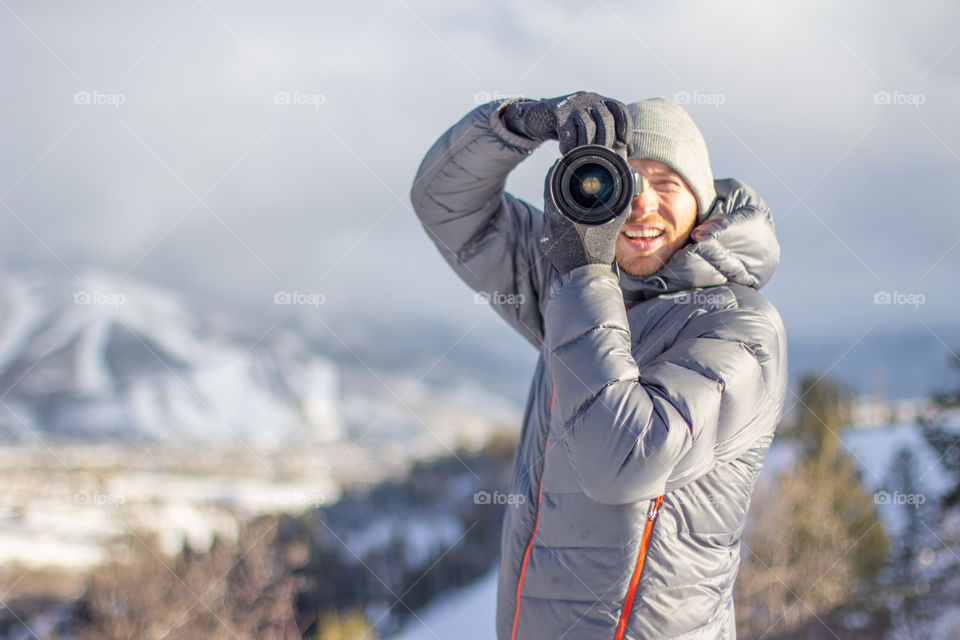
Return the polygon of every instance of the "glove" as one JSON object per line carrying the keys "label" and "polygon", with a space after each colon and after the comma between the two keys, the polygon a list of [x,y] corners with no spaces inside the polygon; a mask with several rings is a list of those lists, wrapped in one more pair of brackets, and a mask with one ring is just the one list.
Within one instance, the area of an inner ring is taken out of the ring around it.
{"label": "glove", "polygon": [[631,203],[615,218],[601,225],[586,225],[575,223],[561,214],[556,205],[552,195],[551,184],[553,173],[557,169],[558,160],[548,172],[546,177],[544,199],[544,236],[539,240],[544,255],[560,274],[564,274],[576,268],[590,264],[612,266],[615,256],[615,245],[622,226],[631,213]]}
{"label": "glove", "polygon": [[535,140],[559,139],[561,153],[565,154],[576,147],[587,144],[598,144],[612,148],[618,145],[627,146],[632,127],[631,117],[626,106],[620,102],[594,93],[579,92],[547,100],[514,102],[505,107],[502,116],[505,126],[513,132]]}

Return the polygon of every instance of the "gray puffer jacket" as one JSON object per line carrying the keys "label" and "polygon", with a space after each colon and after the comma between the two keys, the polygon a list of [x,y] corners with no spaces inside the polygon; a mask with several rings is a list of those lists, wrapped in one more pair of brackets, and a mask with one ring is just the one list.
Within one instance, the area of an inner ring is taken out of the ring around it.
{"label": "gray puffer jacket", "polygon": [[424,158],[411,191],[412,206],[444,258],[474,290],[489,294],[497,313],[541,351],[528,397],[512,477],[513,504],[508,505],[503,525],[496,625],[499,640],[706,639],[735,638],[733,588],[740,560],[740,539],[755,482],[782,412],[787,381],[785,332],[777,310],[756,291],[770,278],[780,258],[770,210],[754,191],[736,179],[715,180],[717,199],[707,219],[694,230],[689,242],[654,277],[638,278],[591,265],[559,277],[539,250],[544,218],[540,210],[504,192],[507,174],[538,145],[507,130],[497,116],[498,101],[477,107],[441,137]]}

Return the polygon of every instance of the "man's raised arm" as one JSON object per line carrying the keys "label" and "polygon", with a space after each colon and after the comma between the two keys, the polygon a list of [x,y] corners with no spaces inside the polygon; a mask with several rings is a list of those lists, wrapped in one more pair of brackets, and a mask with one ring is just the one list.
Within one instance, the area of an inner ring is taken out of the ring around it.
{"label": "man's raised arm", "polygon": [[505,192],[507,174],[543,142],[512,133],[504,126],[497,109],[513,101],[504,100],[482,104],[445,132],[429,151],[420,166],[411,191],[411,200],[415,212],[444,258],[473,290],[489,295],[496,312],[538,348],[543,334],[539,298],[549,265],[542,260],[537,241],[544,221],[539,210]]}
{"label": "man's raised arm", "polygon": [[556,275],[539,244],[544,232],[544,217],[538,209],[504,192],[507,174],[546,139],[559,140],[561,154],[583,144],[611,145],[617,140],[624,141],[630,129],[629,116],[624,105],[593,93],[581,92],[546,100],[505,99],[480,105],[447,131],[428,152],[419,169],[411,191],[413,209],[445,259],[474,290],[489,295],[495,310],[538,349],[543,340],[543,319],[540,312],[540,296]]}

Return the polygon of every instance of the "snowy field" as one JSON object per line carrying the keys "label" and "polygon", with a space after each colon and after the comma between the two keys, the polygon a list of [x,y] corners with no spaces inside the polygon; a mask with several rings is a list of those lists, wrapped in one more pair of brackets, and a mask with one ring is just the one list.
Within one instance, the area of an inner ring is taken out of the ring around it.
{"label": "snowy field", "polygon": [[409,621],[403,629],[390,640],[444,640],[450,638],[461,640],[489,640],[495,637],[494,619],[496,603],[497,570],[495,568],[472,585],[435,603]]}

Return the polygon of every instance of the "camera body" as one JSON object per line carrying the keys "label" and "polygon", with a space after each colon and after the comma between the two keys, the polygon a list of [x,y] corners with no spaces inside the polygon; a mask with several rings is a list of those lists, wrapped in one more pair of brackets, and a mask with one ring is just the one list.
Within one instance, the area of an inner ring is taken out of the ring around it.
{"label": "camera body", "polygon": [[551,195],[559,212],[574,223],[586,225],[602,225],[616,218],[628,208],[633,198],[643,192],[645,182],[639,172],[633,171],[627,162],[625,148],[616,151],[606,146],[591,144],[576,147],[563,156],[554,167],[550,184]]}

